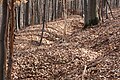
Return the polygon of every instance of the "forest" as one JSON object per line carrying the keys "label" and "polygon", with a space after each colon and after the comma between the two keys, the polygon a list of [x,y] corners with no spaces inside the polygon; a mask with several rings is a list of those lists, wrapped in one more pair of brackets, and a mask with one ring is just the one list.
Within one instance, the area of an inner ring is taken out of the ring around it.
{"label": "forest", "polygon": [[120,0],[0,0],[0,80],[120,80]]}

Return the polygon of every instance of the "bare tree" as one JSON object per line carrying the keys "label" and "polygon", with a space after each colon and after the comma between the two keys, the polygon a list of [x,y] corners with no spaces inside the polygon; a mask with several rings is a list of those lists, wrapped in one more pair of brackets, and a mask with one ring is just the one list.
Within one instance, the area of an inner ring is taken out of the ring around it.
{"label": "bare tree", "polygon": [[6,45],[5,40],[5,35],[7,23],[7,0],[3,0],[2,5],[2,24],[0,28],[0,80],[5,80],[5,76],[6,78],[5,73],[5,68],[6,62],[5,64],[6,60],[6,48],[5,43]]}
{"label": "bare tree", "polygon": [[[85,27],[98,24],[99,21],[97,16],[96,9],[96,0],[87,0],[89,1],[85,0],[84,1],[84,5],[85,19]],[[88,7],[87,5],[88,2]],[[87,12],[86,13],[86,11],[87,11]]]}
{"label": "bare tree", "polygon": [[29,25],[28,21],[29,23],[29,0],[28,1],[26,4],[25,15],[25,26],[28,26]]}
{"label": "bare tree", "polygon": [[10,15],[11,19],[10,24],[10,36],[9,40],[10,38],[10,43],[9,50],[10,48],[9,55],[8,60],[9,58],[8,63],[8,67],[7,76],[7,80],[11,80],[11,75],[12,69],[13,55],[13,51],[14,37],[14,0],[11,0],[11,11]]}
{"label": "bare tree", "polygon": [[45,21],[46,17],[45,19],[46,9],[46,0],[44,0],[44,4],[43,7],[44,5],[43,10],[44,10],[43,15],[43,19],[42,17],[43,23],[42,32],[40,41],[40,45],[41,45],[43,37],[44,30],[45,26],[45,23],[46,19]]}

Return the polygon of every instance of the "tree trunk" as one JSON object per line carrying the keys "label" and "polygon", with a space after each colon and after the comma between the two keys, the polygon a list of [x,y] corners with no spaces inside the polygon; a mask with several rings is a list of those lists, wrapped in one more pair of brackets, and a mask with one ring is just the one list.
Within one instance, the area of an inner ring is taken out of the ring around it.
{"label": "tree trunk", "polygon": [[21,28],[20,25],[21,27],[20,20],[21,12],[21,8],[22,7],[18,6],[18,26],[19,30]]}
{"label": "tree trunk", "polygon": [[54,17],[54,1],[52,0],[52,10],[51,21],[53,21]]}
{"label": "tree trunk", "polygon": [[85,26],[87,26],[89,22],[88,15],[88,9],[87,0],[84,0],[84,12],[85,16],[84,21]]}
{"label": "tree trunk", "polygon": [[11,0],[11,11],[10,15],[11,19],[10,24],[10,39],[9,37],[10,41],[10,46],[9,50],[10,48],[10,53],[8,57],[9,61],[8,59],[8,67],[7,76],[7,80],[11,80],[12,67],[13,59],[13,51],[14,37],[14,0]]}
{"label": "tree trunk", "polygon": [[28,1],[26,4],[26,8],[25,11],[26,9],[25,14],[25,27],[29,25],[29,0]]}
{"label": "tree trunk", "polygon": [[84,8],[83,1],[84,0],[81,0],[81,10],[82,8],[81,13],[83,15],[81,15],[83,19],[84,10],[82,9],[84,9],[83,6]]}
{"label": "tree trunk", "polygon": [[42,19],[43,21],[42,34],[41,33],[40,45],[42,44],[43,35],[45,26],[46,19],[45,21],[46,17],[45,19],[46,15],[45,17],[46,11],[46,0],[44,0],[43,10],[44,10]]}
{"label": "tree trunk", "polygon": [[15,10],[16,20],[15,25],[16,23],[16,30],[19,31],[20,27],[20,5],[18,6],[16,6]]}
{"label": "tree trunk", "polygon": [[[91,26],[91,25],[97,25],[99,21],[98,21],[98,18],[96,13],[96,0],[88,0],[88,6],[86,5],[87,2],[86,2],[87,0],[84,0],[85,8],[84,11],[85,11],[85,27],[87,27],[87,26]],[[88,11],[87,13],[86,11]],[[87,9],[89,9],[87,10]]]}
{"label": "tree trunk", "polygon": [[31,8],[32,6],[31,13],[31,25],[34,25],[34,0],[31,0]]}
{"label": "tree trunk", "polygon": [[5,42],[5,32],[7,24],[7,0],[3,0],[2,9],[2,24],[0,28],[0,80],[5,80],[5,65],[6,63],[5,64],[6,60],[6,54],[5,49],[6,51]]}
{"label": "tree trunk", "polygon": [[57,8],[56,3],[57,5],[56,1],[57,0],[55,0],[54,7],[55,12],[54,10],[55,18],[56,21],[56,6]]}
{"label": "tree trunk", "polygon": [[39,9],[40,5],[39,4],[39,0],[37,0],[37,24],[40,24],[40,13]]}

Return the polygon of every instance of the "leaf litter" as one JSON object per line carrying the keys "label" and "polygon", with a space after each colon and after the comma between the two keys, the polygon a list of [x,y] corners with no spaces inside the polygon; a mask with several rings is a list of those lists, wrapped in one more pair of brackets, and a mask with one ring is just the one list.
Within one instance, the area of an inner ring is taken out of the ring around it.
{"label": "leaf litter", "polygon": [[97,25],[97,28],[95,25],[94,27],[83,30],[83,24],[82,19],[81,17],[76,15],[71,17],[67,19],[67,37],[65,40],[63,34],[64,24],[64,20],[59,20],[52,22],[47,23],[46,26],[44,34],[43,43],[40,47],[38,45],[40,38],[42,25],[37,25],[28,27],[25,29],[18,32],[15,37],[14,51],[14,55],[12,76],[13,80],[82,80],[83,78],[86,80],[120,80],[120,18],[118,14],[119,12],[120,14],[120,10],[114,10],[116,11],[114,15],[116,19],[114,20],[107,20],[103,23]]}

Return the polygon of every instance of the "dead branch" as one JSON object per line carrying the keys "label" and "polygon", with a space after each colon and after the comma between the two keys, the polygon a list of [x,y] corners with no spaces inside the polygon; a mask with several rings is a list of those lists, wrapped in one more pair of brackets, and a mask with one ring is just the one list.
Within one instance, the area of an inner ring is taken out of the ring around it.
{"label": "dead branch", "polygon": [[82,76],[82,80],[86,80],[84,78],[87,66],[86,64],[84,67],[84,68]]}
{"label": "dead branch", "polygon": [[61,33],[61,34],[63,33],[58,30],[52,27],[48,26],[46,27],[52,29],[53,29],[53,30]]}
{"label": "dead branch", "polygon": [[109,55],[112,51],[115,51],[115,49],[114,49],[109,52],[107,52],[103,55],[102,55],[96,59],[87,64],[87,69],[88,69],[95,66],[101,62],[104,61],[104,60],[108,54]]}

